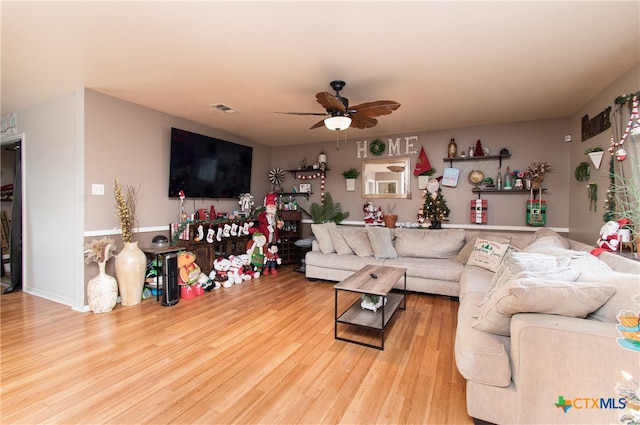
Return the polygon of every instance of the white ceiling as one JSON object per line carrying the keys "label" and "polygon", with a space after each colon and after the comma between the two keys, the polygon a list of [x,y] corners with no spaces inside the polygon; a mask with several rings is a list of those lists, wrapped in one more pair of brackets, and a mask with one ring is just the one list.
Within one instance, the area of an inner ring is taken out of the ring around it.
{"label": "white ceiling", "polygon": [[[348,139],[478,125],[569,116],[640,61],[640,2],[528,2],[326,1],[270,2],[221,1],[177,2],[149,1],[134,2],[12,2],[2,0],[1,112],[16,112],[54,99],[82,86],[272,146],[334,140],[335,134],[323,128],[308,130],[322,117],[273,114],[277,111],[324,112],[315,99],[315,92],[332,91],[328,83],[336,78],[348,82],[342,93],[352,105],[375,100],[396,100],[403,105],[391,115],[380,117],[378,126],[368,130],[348,129]],[[225,114],[208,106],[219,101],[241,111],[237,114]]]}

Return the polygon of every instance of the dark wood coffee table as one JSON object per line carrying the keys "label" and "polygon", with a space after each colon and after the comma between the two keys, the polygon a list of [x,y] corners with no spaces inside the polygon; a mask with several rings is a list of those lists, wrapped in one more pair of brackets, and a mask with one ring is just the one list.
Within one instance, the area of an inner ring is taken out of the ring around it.
{"label": "dark wood coffee table", "polygon": [[[335,285],[335,312],[334,335],[335,339],[341,340],[379,349],[384,351],[384,331],[397,309],[406,309],[406,268],[368,265],[357,272]],[[338,312],[338,298],[340,292],[346,292],[376,295],[382,297],[383,301],[382,306],[375,311],[362,308],[360,298],[342,313]],[[375,330],[380,332],[381,345],[376,345],[347,338],[338,335],[338,324],[352,325]],[[395,284],[404,277],[404,284],[401,292],[392,292]],[[372,274],[378,277],[372,277]]]}

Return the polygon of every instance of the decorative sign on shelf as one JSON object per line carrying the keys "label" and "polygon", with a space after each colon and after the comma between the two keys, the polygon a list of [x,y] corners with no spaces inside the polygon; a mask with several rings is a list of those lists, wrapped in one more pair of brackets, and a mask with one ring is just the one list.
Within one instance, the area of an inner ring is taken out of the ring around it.
{"label": "decorative sign on shelf", "polygon": [[607,107],[606,109],[596,116],[590,119],[588,115],[584,115],[582,118],[582,141],[585,141],[590,138],[595,136],[600,133],[610,128],[611,125],[610,118],[611,107]]}

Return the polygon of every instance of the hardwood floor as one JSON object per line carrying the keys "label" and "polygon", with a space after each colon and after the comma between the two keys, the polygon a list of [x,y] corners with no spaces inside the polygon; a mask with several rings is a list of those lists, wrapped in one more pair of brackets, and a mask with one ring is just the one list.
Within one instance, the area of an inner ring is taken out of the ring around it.
{"label": "hardwood floor", "polygon": [[[384,352],[334,339],[334,293],[332,282],[308,282],[303,275],[282,267],[278,276],[267,276],[228,288],[221,288],[191,300],[182,300],[174,307],[163,307],[151,297],[138,306],[122,307],[119,303],[110,314],[75,313],[68,307],[20,292],[1,296],[1,423],[88,424],[195,423],[290,424],[470,424],[474,421],[466,414],[464,381],[455,368],[453,349],[457,303],[446,297],[412,294],[408,296],[406,311],[398,311],[387,331]],[[360,331],[358,337],[370,337]]]}

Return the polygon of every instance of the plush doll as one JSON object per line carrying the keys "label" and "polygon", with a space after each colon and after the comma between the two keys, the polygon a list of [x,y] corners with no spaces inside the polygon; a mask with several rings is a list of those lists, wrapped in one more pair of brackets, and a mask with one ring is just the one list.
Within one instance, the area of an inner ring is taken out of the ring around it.
{"label": "plush doll", "polygon": [[264,247],[267,243],[267,240],[265,235],[258,231],[254,231],[252,235],[252,239],[247,243],[247,249],[246,253],[250,255],[251,261],[251,265],[253,268],[254,272],[262,273],[264,265],[264,260],[265,256]]}
{"label": "plush doll", "polygon": [[630,223],[628,219],[623,219],[616,221],[609,221],[602,226],[600,230],[600,237],[597,242],[598,247],[602,248],[603,250],[612,251],[614,252],[618,250],[620,242],[618,234],[618,230],[623,226]]}
{"label": "plush doll", "polygon": [[178,269],[179,269],[178,283],[181,285],[191,285],[197,282],[201,272],[200,267],[195,263],[196,257],[194,253],[184,251],[179,253],[177,260]]}
{"label": "plush doll", "polygon": [[276,269],[276,265],[281,265],[281,260],[278,254],[278,249],[277,244],[273,243],[269,243],[267,251],[265,255],[265,266],[263,272],[264,275],[268,275],[271,271],[271,274],[275,275],[279,272]]}
{"label": "plush doll", "polygon": [[243,264],[242,259],[238,256],[231,255],[229,258],[231,264],[229,270],[229,274],[234,283],[235,284],[239,284],[246,280],[250,279],[250,276],[244,274]]}
{"label": "plush doll", "polygon": [[228,273],[231,265],[231,261],[226,258],[218,257],[220,258],[215,259],[213,263],[214,270],[211,272],[210,277],[214,281],[214,285],[220,286],[221,285],[227,288],[232,286],[234,282],[233,283],[232,276]]}
{"label": "plush doll", "polygon": [[241,259],[243,264],[243,272],[245,276],[248,276],[248,279],[252,279],[261,277],[260,276],[260,272],[256,271],[254,271],[252,266],[251,265],[251,256],[248,254],[244,253],[237,256],[237,257]]}
{"label": "plush doll", "polygon": [[284,222],[278,218],[277,214],[276,200],[278,196],[274,193],[266,194],[265,201],[265,211],[260,212],[258,216],[258,229],[266,238],[266,243],[275,243],[279,241],[279,235],[278,231],[283,227]]}
{"label": "plush doll", "polygon": [[215,287],[213,280],[208,276],[205,273],[201,273],[200,276],[197,281],[204,291],[208,292],[220,286]]}
{"label": "plush doll", "polygon": [[365,204],[363,208],[364,216],[364,220],[365,224],[371,225],[375,223],[376,217],[376,209],[372,201],[368,201],[367,204]]}

